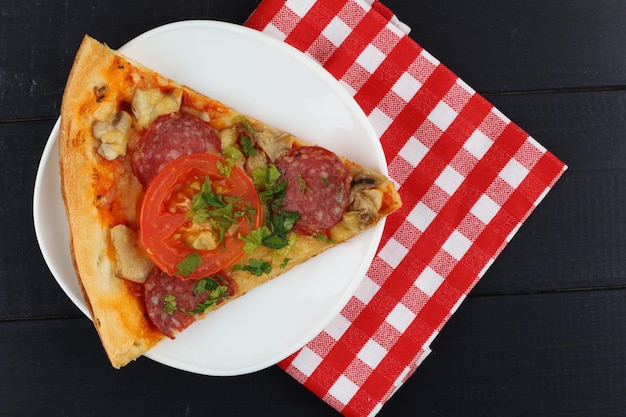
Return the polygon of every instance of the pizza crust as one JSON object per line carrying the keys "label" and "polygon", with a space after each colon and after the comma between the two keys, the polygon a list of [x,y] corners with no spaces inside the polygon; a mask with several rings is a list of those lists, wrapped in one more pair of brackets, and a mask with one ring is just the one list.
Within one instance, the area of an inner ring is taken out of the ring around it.
{"label": "pizza crust", "polygon": [[93,89],[102,83],[102,75],[111,60],[110,50],[105,46],[86,37],[81,44],[68,80],[61,109],[59,153],[59,163],[63,198],[69,223],[72,256],[79,280],[94,323],[109,359],[115,368],[120,368],[144,353],[161,340],[164,336],[153,327],[145,315],[145,310],[129,289],[128,284],[115,276],[115,267],[110,248],[109,227],[94,204],[97,198],[94,182],[95,167],[100,163],[96,141],[91,132],[91,126],[96,117],[85,104],[96,100]]}
{"label": "pizza crust", "polygon": [[[138,214],[144,190],[133,174],[127,158],[107,158],[98,150],[101,143],[93,134],[94,123],[112,121],[123,106],[129,107],[137,90],[166,87],[168,91],[182,91],[186,100],[183,110],[209,121],[216,130],[225,131],[239,113],[223,104],[205,97],[125,58],[92,38],[85,36],[69,76],[61,109],[59,160],[63,196],[70,229],[72,257],[93,321],[108,357],[115,368],[120,368],[146,352],[165,337],[147,318],[145,303],[136,294],[136,285],[116,276],[116,253],[111,241],[110,228],[122,224],[136,230],[139,226]],[[251,254],[245,254],[236,264],[245,264],[251,259],[262,259],[272,264],[272,272],[259,277],[240,270],[229,270],[236,285],[237,295],[228,302],[374,225],[401,206],[400,198],[392,183],[384,176],[342,158],[354,178],[370,178],[374,197],[366,205],[344,215],[343,219],[329,230],[330,241],[321,241],[313,237],[298,235],[286,255],[260,246]],[[285,148],[309,145],[303,141],[252,118],[246,116],[261,132],[259,142],[267,140],[268,157],[271,161]],[[134,131],[145,128],[134,123]],[[284,260],[287,256],[291,260],[285,265]]]}

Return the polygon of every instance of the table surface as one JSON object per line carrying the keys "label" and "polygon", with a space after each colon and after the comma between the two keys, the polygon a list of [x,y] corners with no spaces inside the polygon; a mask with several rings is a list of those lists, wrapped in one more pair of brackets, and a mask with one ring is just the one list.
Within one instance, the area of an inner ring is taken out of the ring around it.
{"label": "table surface", "polygon": [[[412,28],[411,36],[569,166],[567,172],[484,276],[432,345],[433,353],[381,411],[380,416],[414,415],[427,416],[626,416],[626,212],[622,209],[626,202],[626,29],[626,2],[597,0],[456,1],[388,0],[384,3]],[[221,412],[229,415],[330,416],[339,414],[276,366],[246,376],[210,377],[187,373],[141,358],[122,370],[111,369],[90,321],[66,297],[47,268],[36,241],[32,217],[32,193],[39,159],[58,114],[65,81],[81,36],[86,32],[116,48],[146,30],[177,20],[212,19],[242,24],[259,2],[254,0],[187,0],[171,2],[149,0],[90,2],[79,0],[2,0],[0,7],[0,185],[3,196],[0,215],[0,414],[15,416],[81,416],[140,415],[197,416]]]}

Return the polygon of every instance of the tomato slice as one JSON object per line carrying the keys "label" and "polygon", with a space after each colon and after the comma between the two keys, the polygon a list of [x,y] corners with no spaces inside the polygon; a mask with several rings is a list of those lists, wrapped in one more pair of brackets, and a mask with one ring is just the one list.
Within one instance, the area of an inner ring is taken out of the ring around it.
{"label": "tomato slice", "polygon": [[[193,154],[178,158],[167,165],[154,179],[146,191],[140,212],[140,225],[142,241],[150,257],[157,266],[169,275],[192,279],[200,279],[220,271],[232,264],[242,255],[245,242],[238,238],[240,234],[245,236],[262,224],[261,204],[253,184],[247,175],[235,165],[226,177],[222,173],[228,162],[218,156],[206,154]],[[180,264],[184,260],[191,256],[200,257],[201,261],[191,272],[181,273]]]}

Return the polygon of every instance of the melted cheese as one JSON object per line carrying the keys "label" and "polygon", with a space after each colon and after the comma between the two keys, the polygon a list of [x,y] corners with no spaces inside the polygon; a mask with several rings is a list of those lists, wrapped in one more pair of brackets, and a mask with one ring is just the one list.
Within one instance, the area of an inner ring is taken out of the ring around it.
{"label": "melted cheese", "polygon": [[170,113],[179,111],[181,106],[183,94],[182,90],[178,89],[173,90],[171,93],[167,93],[157,87],[145,90],[137,90],[133,97],[131,105],[133,113],[137,120],[137,124],[140,129],[146,128],[159,116]]}

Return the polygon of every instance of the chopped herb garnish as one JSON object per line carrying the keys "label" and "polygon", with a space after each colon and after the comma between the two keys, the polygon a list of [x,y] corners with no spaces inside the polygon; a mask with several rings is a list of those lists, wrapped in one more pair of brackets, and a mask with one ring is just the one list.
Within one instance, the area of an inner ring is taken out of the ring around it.
{"label": "chopped herb garnish", "polygon": [[315,239],[326,243],[329,244],[334,244],[335,242],[335,240],[329,238],[329,237],[322,233],[319,234],[314,236]]}
{"label": "chopped herb garnish", "polygon": [[262,244],[267,247],[273,249],[280,249],[288,245],[289,242],[287,238],[274,233],[263,239]]}
{"label": "chopped herb garnish", "polygon": [[[195,224],[206,220],[206,218],[201,211],[210,206],[215,207],[223,207],[225,204],[222,196],[213,192],[211,181],[209,177],[207,176],[201,188],[200,192],[193,196],[191,208],[186,215],[187,218],[192,218]],[[199,214],[198,218],[194,217]]]}
{"label": "chopped herb garnish", "polygon": [[280,267],[281,269],[285,268],[290,260],[290,258],[284,258],[281,264],[280,263]]}
{"label": "chopped herb garnish", "polygon": [[270,165],[258,167],[251,172],[252,179],[256,189],[261,192],[277,188],[275,187],[282,174],[278,168],[273,164],[268,164]]}
{"label": "chopped herb garnish", "polygon": [[244,156],[255,156],[257,153],[257,151],[252,143],[250,136],[246,135],[245,135],[240,138],[240,142]]}
{"label": "chopped herb garnish", "polygon": [[246,236],[239,235],[239,238],[245,242],[243,250],[247,253],[251,253],[260,245],[262,245],[272,249],[280,249],[286,246],[289,242],[287,238],[272,232],[266,225],[264,225],[252,231]]}
{"label": "chopped herb garnish", "polygon": [[299,212],[281,211],[274,214],[271,220],[271,228],[272,232],[278,235],[286,238],[288,234],[292,229],[296,221],[300,216]]}
{"label": "chopped herb garnish", "polygon": [[326,185],[326,188],[329,184],[329,179],[326,177],[321,177],[321,180],[325,187]]}
{"label": "chopped herb garnish", "polygon": [[208,221],[219,234],[219,244],[224,243],[225,234],[232,225],[238,223],[239,219],[245,216],[251,224],[256,211],[250,205],[240,198],[224,196],[217,194],[213,191],[209,177],[206,177],[201,189],[192,199],[191,209],[186,213],[187,218],[191,218],[194,223],[202,223]]}
{"label": "chopped herb garnish", "polygon": [[303,195],[306,190],[310,190],[306,183],[305,179],[303,178],[301,174],[298,174],[297,177],[301,187],[301,193],[303,193]]}
{"label": "chopped herb garnish", "polygon": [[187,277],[198,267],[202,264],[202,259],[200,255],[196,252],[192,252],[184,258],[177,264],[177,268],[176,275],[179,275]]}
{"label": "chopped herb garnish", "polygon": [[256,276],[260,276],[265,273],[265,274],[269,274],[272,269],[271,264],[265,261],[257,259],[251,259],[247,265],[234,265],[232,270],[240,270],[248,272]]}
{"label": "chopped herb garnish", "polygon": [[227,146],[222,152],[225,157],[225,162],[217,162],[217,167],[221,174],[225,177],[230,177],[232,170],[235,165],[235,161],[240,158],[244,156],[244,155],[237,147],[233,146]]}
{"label": "chopped herb garnish", "polygon": [[244,116],[238,116],[232,119],[232,124],[241,124],[252,136],[256,135],[256,130],[248,119]]}
{"label": "chopped herb garnish", "polygon": [[239,239],[245,242],[243,249],[245,253],[252,253],[258,246],[262,244],[264,239],[272,235],[267,226],[262,226],[252,231],[246,236],[239,235]]}
{"label": "chopped herb garnish", "polygon": [[[198,294],[203,294],[210,290],[209,298],[202,303],[198,304],[194,310],[188,312],[182,309],[180,310],[189,315],[196,314],[200,314],[208,311],[215,307],[220,301],[230,298],[230,294],[228,292],[228,282],[223,277],[219,276],[213,277],[208,277],[198,280],[194,286],[194,291]],[[224,285],[221,285],[219,281]]]}
{"label": "chopped herb garnish", "polygon": [[176,297],[172,294],[166,294],[164,298],[163,304],[163,308],[165,312],[169,315],[173,315],[177,309]]}
{"label": "chopped herb garnish", "polygon": [[281,179],[282,175],[279,169],[273,163],[266,166],[260,167],[252,171],[252,178],[261,200],[267,207],[267,214],[265,226],[269,234],[263,237],[260,244],[275,249],[280,249],[288,245],[288,236],[293,227],[295,222],[301,215],[297,212],[286,211],[281,208],[287,182]]}

